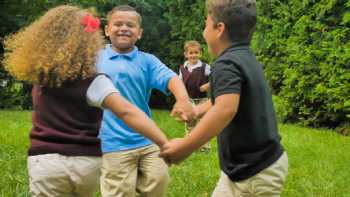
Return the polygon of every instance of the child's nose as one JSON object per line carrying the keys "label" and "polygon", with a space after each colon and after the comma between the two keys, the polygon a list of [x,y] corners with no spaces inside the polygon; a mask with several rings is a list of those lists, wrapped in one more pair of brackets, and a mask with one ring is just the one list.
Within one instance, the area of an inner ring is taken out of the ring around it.
{"label": "child's nose", "polygon": [[125,30],[129,29],[128,28],[128,26],[126,25],[122,25],[120,28],[120,29]]}

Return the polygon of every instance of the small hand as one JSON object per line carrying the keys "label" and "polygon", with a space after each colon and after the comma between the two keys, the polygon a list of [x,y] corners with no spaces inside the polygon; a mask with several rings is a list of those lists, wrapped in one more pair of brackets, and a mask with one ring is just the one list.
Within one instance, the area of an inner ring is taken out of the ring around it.
{"label": "small hand", "polygon": [[195,112],[192,103],[188,100],[186,101],[177,101],[174,106],[172,110],[171,115],[172,116],[177,120],[184,121],[189,121],[195,118]]}
{"label": "small hand", "polygon": [[171,140],[163,146],[162,147],[160,155],[167,163],[172,163],[177,164],[181,162],[189,156],[192,152],[192,150],[188,149],[184,140],[185,139],[179,138],[175,139],[173,139]]}
{"label": "small hand", "polygon": [[185,113],[182,109],[177,109],[173,108],[170,115],[174,118],[176,119],[174,120],[186,122],[188,121],[188,118]]}
{"label": "small hand", "polygon": [[199,88],[201,92],[207,92],[209,89],[209,83],[208,83],[201,85],[200,88]]}

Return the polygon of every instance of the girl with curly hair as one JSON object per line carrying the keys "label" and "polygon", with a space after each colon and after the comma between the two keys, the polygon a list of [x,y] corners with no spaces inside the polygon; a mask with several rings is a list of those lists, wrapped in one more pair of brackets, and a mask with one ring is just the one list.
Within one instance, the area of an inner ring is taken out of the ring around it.
{"label": "girl with curly hair", "polygon": [[28,153],[28,171],[32,196],[82,196],[86,197],[93,196],[99,183],[101,159],[100,141],[97,136],[102,114],[100,108],[107,108],[119,117],[130,127],[154,141],[159,147],[167,142],[167,138],[155,124],[145,114],[122,97],[109,79],[105,75],[96,73],[95,64],[97,52],[103,47],[103,40],[99,27],[99,20],[86,11],[74,6],[63,5],[50,10],[36,21],[16,34],[9,36],[5,41],[5,55],[4,64],[6,69],[16,78],[33,84],[32,95],[33,101],[32,128],[30,132],[30,145]]}

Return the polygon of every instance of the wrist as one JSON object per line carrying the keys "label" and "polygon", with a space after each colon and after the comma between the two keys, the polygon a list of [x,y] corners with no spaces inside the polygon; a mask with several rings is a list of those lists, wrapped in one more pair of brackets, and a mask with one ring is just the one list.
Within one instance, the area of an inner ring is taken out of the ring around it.
{"label": "wrist", "polygon": [[186,151],[192,152],[196,150],[196,148],[195,143],[192,142],[194,142],[192,138],[193,137],[189,135],[183,139],[183,149],[188,150]]}
{"label": "wrist", "polygon": [[200,117],[200,108],[198,106],[194,106],[193,108],[194,114],[196,118]]}
{"label": "wrist", "polygon": [[158,141],[160,142],[157,142],[157,145],[160,147],[164,146],[165,144],[169,142],[169,139],[168,141],[167,137],[164,136],[163,138]]}
{"label": "wrist", "polygon": [[190,98],[186,95],[181,95],[183,96],[179,96],[175,97],[176,101],[176,102],[181,103],[190,102]]}

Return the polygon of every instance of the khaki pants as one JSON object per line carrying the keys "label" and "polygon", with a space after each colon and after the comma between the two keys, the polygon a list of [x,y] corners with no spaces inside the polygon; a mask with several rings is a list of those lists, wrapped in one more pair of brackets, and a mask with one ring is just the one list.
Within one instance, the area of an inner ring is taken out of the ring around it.
{"label": "khaki pants", "polygon": [[286,153],[282,153],[284,154],[274,163],[270,166],[254,176],[246,180],[239,182],[232,182],[224,172],[221,172],[221,176],[213,193],[211,197],[279,197],[281,193],[283,184],[288,173],[288,158]]}
{"label": "khaki pants", "polygon": [[99,184],[99,180],[101,164],[101,157],[73,156],[65,156],[58,154],[45,154],[43,155],[29,156],[27,161],[28,163],[28,168],[30,191],[33,197],[90,197],[94,196]]}
{"label": "khaki pants", "polygon": [[148,197],[162,197],[166,195],[166,190],[169,182],[168,167],[164,161],[159,156],[159,147],[154,145],[153,145],[131,150],[108,153],[103,155],[102,173],[101,180],[101,192],[103,197],[133,197],[137,196]]}
{"label": "khaki pants", "polygon": [[[191,121],[185,123],[185,132],[187,136],[196,125],[200,120],[201,119],[195,119]],[[200,98],[198,99],[191,99],[192,104],[194,105],[198,105],[198,104],[206,102],[209,99],[207,98]],[[211,147],[210,142],[209,140],[208,142],[201,147],[201,150],[208,151],[209,151]]]}

